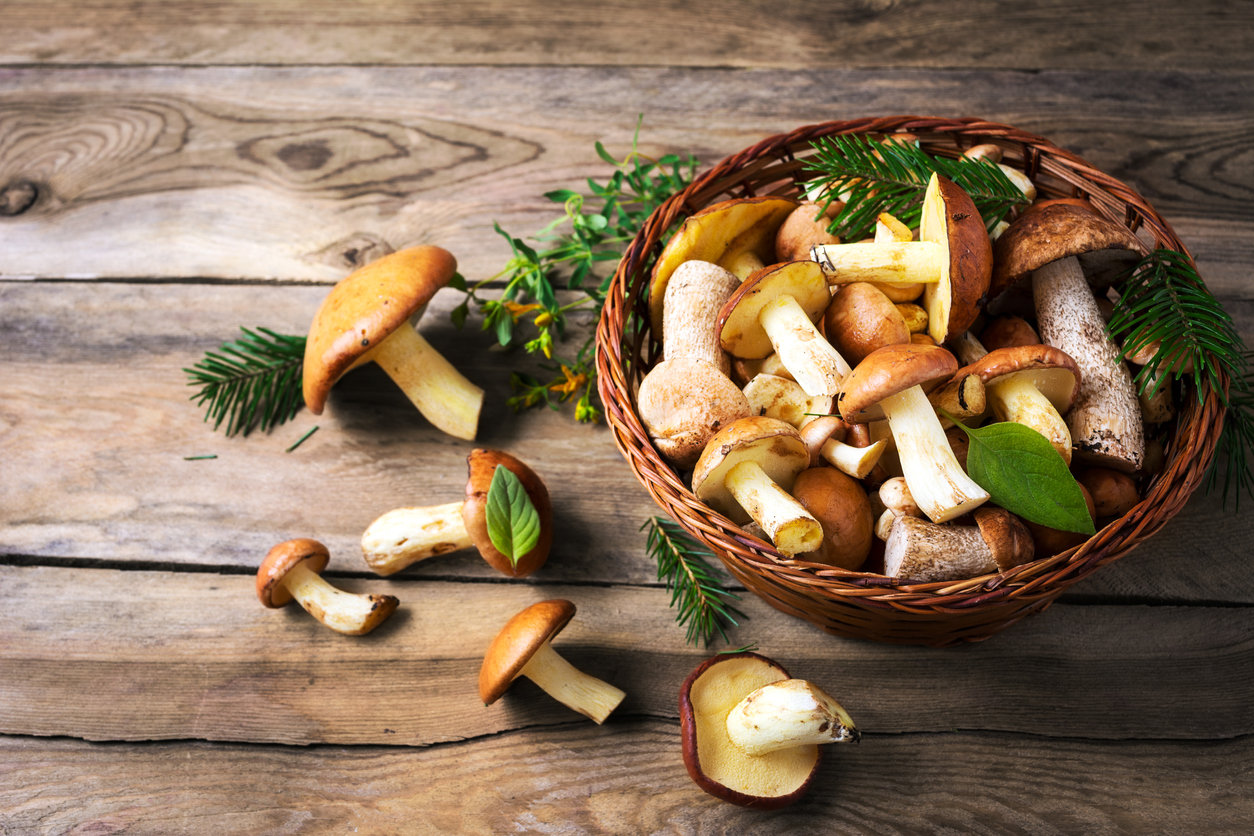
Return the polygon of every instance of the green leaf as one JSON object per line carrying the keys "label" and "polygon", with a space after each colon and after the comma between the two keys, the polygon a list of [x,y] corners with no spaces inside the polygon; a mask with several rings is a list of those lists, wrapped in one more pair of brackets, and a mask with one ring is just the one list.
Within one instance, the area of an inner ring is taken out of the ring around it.
{"label": "green leaf", "polygon": [[1026,426],[1011,422],[994,423],[980,428],[969,428],[955,420],[955,424],[965,432],[970,442],[966,468],[972,479],[990,494],[991,501],[1023,519],[1056,529],[1092,535],[1095,529],[1080,488],[1060,454],[1042,434]]}
{"label": "green leaf", "polygon": [[540,523],[539,514],[518,477],[504,465],[497,465],[488,490],[486,506],[486,520],[489,537],[494,547],[510,560],[511,566],[516,567],[519,559],[534,548],[540,536]]}

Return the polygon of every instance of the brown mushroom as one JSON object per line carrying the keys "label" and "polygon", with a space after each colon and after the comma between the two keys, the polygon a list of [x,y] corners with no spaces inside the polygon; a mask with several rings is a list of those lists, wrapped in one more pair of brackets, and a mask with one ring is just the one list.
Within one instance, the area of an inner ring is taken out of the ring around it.
{"label": "brown mushroom", "polygon": [[989,495],[964,472],[955,459],[937,415],[927,398],[926,391],[951,378],[957,370],[957,360],[944,348],[910,344],[883,347],[869,355],[845,379],[838,399],[839,411],[846,421],[864,423],[886,416],[902,471],[918,506],[935,522],[944,522],[966,513],[986,501]]}
{"label": "brown mushroom", "polygon": [[820,765],[820,744],[858,741],[861,737],[847,711],[832,697],[805,680],[792,679],[783,667],[756,652],[716,656],[703,663],[687,677],[681,688],[679,703],[683,759],[690,777],[704,791],[721,800],[749,808],[778,809],[798,801],[807,791]]}
{"label": "brown mushroom", "polygon": [[[421,560],[474,546],[488,564],[509,577],[525,577],[546,563],[553,539],[552,502],[542,478],[525,463],[504,451],[476,448],[467,455],[468,473],[463,500],[433,506],[396,508],[378,517],[367,528],[361,538],[363,557],[372,570],[381,575],[391,575]],[[498,468],[505,468],[516,476],[536,510],[539,524],[538,537],[533,547],[513,561],[493,544],[487,522],[488,492]]]}
{"label": "brown mushroom", "polygon": [[706,361],[696,358],[686,357],[659,362],[644,378],[637,393],[637,409],[642,422],[659,452],[676,467],[686,469],[694,464],[711,437],[719,430],[736,420],[753,415],[752,405],[744,393],[725,375]]}
{"label": "brown mushroom", "polygon": [[816,418],[799,428],[799,432],[810,454],[811,467],[826,462],[843,473],[856,479],[866,478],[877,465],[887,447],[887,442],[881,438],[874,441],[867,439],[865,444],[855,445],[845,441],[849,426],[838,417],[830,415]]}
{"label": "brown mushroom", "polygon": [[267,608],[281,608],[294,600],[318,621],[336,632],[348,635],[362,635],[370,632],[390,616],[398,606],[398,599],[391,595],[350,593],[333,586],[321,576],[329,561],[329,550],[316,539],[298,538],[282,542],[271,548],[258,569],[255,585],[258,598]]}
{"label": "brown mushroom", "polygon": [[1034,549],[1031,534],[1019,518],[1001,508],[986,505],[973,513],[976,526],[939,525],[908,515],[900,516],[894,521],[885,545],[885,575],[904,581],[927,582],[959,580],[1013,568],[1034,559]]}
{"label": "brown mushroom", "polygon": [[1130,475],[1115,469],[1095,466],[1081,469],[1077,475],[1077,480],[1091,495],[1094,505],[1095,518],[1106,519],[1122,516],[1127,513],[1142,500],[1135,480]]}
{"label": "brown mushroom", "polygon": [[849,365],[813,324],[828,305],[831,295],[818,264],[810,261],[796,261],[766,267],[751,275],[724,305],[719,316],[721,345],[733,356],[754,358],[765,357],[774,352],[808,395],[834,395],[844,374],[849,371]]}
{"label": "brown mushroom", "polygon": [[457,267],[455,258],[440,247],[425,245],[400,250],[362,266],[334,286],[322,302],[311,323],[304,356],[303,387],[304,402],[313,414],[321,414],[331,387],[349,370],[372,360],[384,370],[432,424],[449,435],[468,440],[475,437],[484,391],[464,377],[415,330],[411,322],[421,315],[430,299],[455,276]]}
{"label": "brown mushroom", "polygon": [[485,654],[478,680],[479,695],[485,706],[496,702],[519,676],[526,677],[559,702],[601,724],[625,697],[625,693],[616,687],[580,671],[551,647],[551,641],[569,622],[577,611],[575,605],[567,599],[550,599],[533,604],[512,617],[493,640]]}
{"label": "brown mushroom", "polygon": [[809,454],[796,428],[782,421],[762,416],[754,416],[733,422],[712,437],[694,467],[692,486],[697,497],[738,524],[752,520],[758,523],[779,551],[789,557],[818,549],[822,540],[822,527],[789,492],[797,475],[809,465]]}
{"label": "brown mushroom", "polygon": [[901,311],[878,286],[867,282],[851,282],[837,287],[823,314],[824,331],[829,341],[850,364],[856,365],[870,352],[887,345],[909,342],[911,333]]}
{"label": "brown mushroom", "polygon": [[864,563],[871,547],[873,522],[870,503],[865,490],[859,481],[831,467],[810,467],[798,474],[792,489],[792,496],[821,524],[823,537],[821,546],[813,552],[798,555],[804,559],[855,571]]}
{"label": "brown mushroom", "polygon": [[817,202],[807,201],[797,206],[785,219],[777,231],[775,241],[774,262],[782,262],[808,259],[811,247],[821,244],[840,244],[840,238],[829,231],[829,225],[838,212],[841,204],[832,203],[825,207]]}
{"label": "brown mushroom", "polygon": [[665,289],[663,315],[663,355],[664,359],[695,358],[707,361],[725,375],[729,373],[730,362],[719,341],[718,318],[721,307],[739,287],[741,280],[729,271],[713,263],[697,260],[691,260],[681,264],[675,269]]}
{"label": "brown mushroom", "polygon": [[[986,324],[978,338],[986,350],[994,350],[1000,348],[1041,343],[1039,336],[1030,323],[1022,317],[1014,314],[1007,314],[995,317]],[[969,362],[965,357],[962,362]]]}

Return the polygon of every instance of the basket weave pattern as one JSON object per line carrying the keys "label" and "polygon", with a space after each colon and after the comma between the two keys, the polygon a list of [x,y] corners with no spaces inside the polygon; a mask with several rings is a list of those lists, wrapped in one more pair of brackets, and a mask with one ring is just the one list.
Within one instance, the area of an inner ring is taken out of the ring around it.
{"label": "basket weave pattern", "polygon": [[1103,215],[1138,232],[1150,244],[1188,253],[1168,224],[1137,192],[1045,139],[1005,125],[970,119],[893,116],[815,124],[765,139],[717,163],[651,214],[625,253],[611,284],[597,330],[599,390],[615,441],[634,473],[662,509],[719,557],[731,575],[772,605],[834,634],[889,642],[943,646],[985,639],[1025,617],[1048,607],[1067,587],[1131,551],[1179,512],[1205,476],[1223,425],[1222,399],[1217,392],[1186,392],[1165,450],[1165,464],[1137,506],[1076,548],[998,573],[956,582],[903,584],[885,577],[785,558],[768,543],[743,533],[739,527],[701,502],[653,446],[636,410],[636,391],[645,373],[660,359],[660,343],[650,334],[647,295],[651,271],[669,229],[703,207],[728,198],[761,195],[799,196],[806,176],[805,158],[816,138],[840,134],[912,133],[933,155],[956,156],[975,144],[994,143],[1004,150],[1004,163],[1024,170],[1036,184],[1040,197],[1085,197]]}

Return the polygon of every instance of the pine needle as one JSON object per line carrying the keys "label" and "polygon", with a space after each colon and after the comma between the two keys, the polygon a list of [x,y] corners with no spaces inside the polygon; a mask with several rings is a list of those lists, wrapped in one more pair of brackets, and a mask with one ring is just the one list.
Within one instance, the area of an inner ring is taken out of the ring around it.
{"label": "pine needle", "polygon": [[686,641],[693,646],[702,641],[707,648],[716,635],[727,641],[726,627],[738,625],[737,617],[746,618],[730,601],[740,598],[726,589],[710,563],[714,556],[683,530],[674,520],[651,516],[641,528],[648,528],[647,547],[657,564],[659,580],[664,580],[671,595],[670,606],[677,611],[676,620],[679,625],[686,626]]}
{"label": "pine needle", "polygon": [[292,418],[302,406],[301,385],[305,337],[280,334],[262,327],[253,330],[241,327],[244,337],[223,344],[217,352],[210,352],[192,367],[183,370],[188,377],[188,385],[200,387],[190,400],[206,408],[205,421],[213,423],[213,430],[224,428],[226,436],[247,435],[255,429],[266,431]]}

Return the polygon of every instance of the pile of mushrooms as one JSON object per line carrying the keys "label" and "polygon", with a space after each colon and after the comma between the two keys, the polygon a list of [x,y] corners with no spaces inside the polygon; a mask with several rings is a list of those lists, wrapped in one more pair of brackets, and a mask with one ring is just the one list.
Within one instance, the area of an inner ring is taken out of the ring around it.
{"label": "pile of mushrooms", "polygon": [[[997,572],[1074,547],[1084,539],[1025,521],[990,503],[989,493],[966,473],[967,437],[951,421],[974,427],[996,421],[1018,422],[1043,434],[1075,476],[1096,523],[1124,513],[1140,501],[1140,485],[1155,461],[1146,451],[1146,426],[1170,419],[1169,403],[1140,403],[1122,350],[1104,334],[1110,281],[1147,251],[1136,235],[1080,199],[1038,200],[989,232],[969,196],[953,182],[934,174],[926,187],[918,235],[889,214],[880,214],[872,239],[842,243],[826,229],[841,204],[761,197],[728,199],[693,215],[663,250],[651,279],[650,313],[663,355],[639,386],[638,411],[658,453],[711,509],[770,543],[783,560],[801,560],[913,582],[953,581]],[[1001,165],[1031,200],[1036,188],[1020,171]],[[996,145],[970,150],[968,156],[1001,160]]]}

